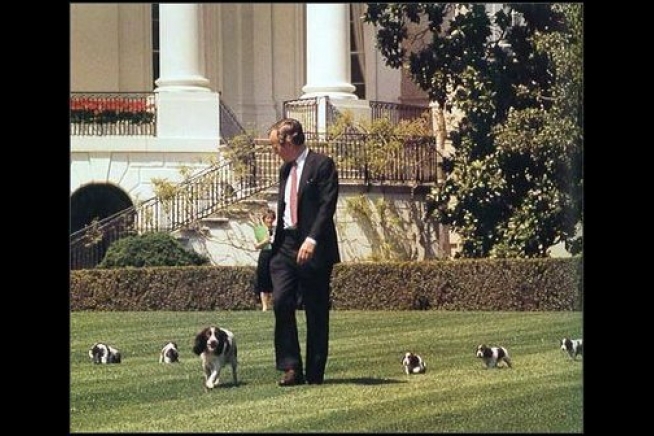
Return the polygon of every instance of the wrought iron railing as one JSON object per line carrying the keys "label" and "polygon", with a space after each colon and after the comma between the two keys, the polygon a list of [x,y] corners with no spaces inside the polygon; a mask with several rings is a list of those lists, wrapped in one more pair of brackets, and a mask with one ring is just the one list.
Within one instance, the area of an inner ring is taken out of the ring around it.
{"label": "wrought iron railing", "polygon": [[320,109],[328,110],[326,118],[326,126],[329,126],[333,121],[333,117],[330,116],[335,109],[330,103],[329,97],[316,97],[312,98],[283,101],[283,117],[291,117],[296,119],[301,122],[304,128],[306,140],[311,140],[317,138],[318,134],[321,130],[320,119]]}
{"label": "wrought iron railing", "polygon": [[[328,96],[291,100],[283,102],[284,117],[292,116],[300,121],[304,126],[307,139],[319,138],[319,132],[329,132],[329,128],[333,125],[340,113],[340,111],[333,105]],[[400,121],[417,119],[423,117],[427,111],[431,111],[429,107],[402,104],[378,101],[369,101],[371,121],[373,121],[384,118],[389,120],[392,124],[396,124]],[[319,122],[323,119],[321,111],[324,111],[324,127]]]}
{"label": "wrought iron railing", "polygon": [[245,130],[239,122],[236,116],[230,108],[226,105],[222,99],[220,99],[219,108],[220,113],[219,115],[220,131],[221,139],[224,141],[228,141],[237,136],[246,134]]}
{"label": "wrought iron railing", "polygon": [[391,123],[396,124],[402,120],[410,120],[422,117],[430,108],[426,107],[402,104],[370,100],[369,103],[371,110],[371,116],[372,120],[387,118]]}
{"label": "wrought iron railing", "polygon": [[[154,92],[128,93],[103,93],[71,93],[70,100],[70,135],[75,136],[106,136],[110,135],[151,136],[156,136],[156,101]],[[238,135],[246,133],[231,109],[220,98],[219,107],[220,132],[222,140],[227,141]]]}
{"label": "wrought iron railing", "polygon": [[74,136],[98,136],[115,135],[156,136],[156,108],[154,92],[128,93],[117,93],[99,92],[97,93],[70,93],[70,134]]}
{"label": "wrought iron railing", "polygon": [[[156,136],[156,111],[155,94],[151,92],[129,93],[110,93],[106,92],[90,93],[73,92],[70,97],[70,135],[77,136],[134,135],[139,136]],[[307,139],[313,139],[320,130],[321,111],[324,110],[325,132],[333,124],[339,113],[327,96],[304,99],[291,100],[283,102],[284,116],[291,114],[301,121],[307,133]],[[430,108],[378,101],[370,101],[371,119],[387,118],[394,124],[401,120],[419,118]],[[222,140],[228,141],[238,135],[246,134],[245,130],[239,122],[235,114],[221,99],[219,107],[220,131]]]}

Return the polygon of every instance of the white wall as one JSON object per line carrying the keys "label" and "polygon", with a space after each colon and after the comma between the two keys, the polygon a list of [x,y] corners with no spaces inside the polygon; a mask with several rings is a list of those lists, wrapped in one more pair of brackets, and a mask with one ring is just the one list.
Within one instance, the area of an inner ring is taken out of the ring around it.
{"label": "white wall", "polygon": [[144,92],[153,90],[152,69],[151,15],[149,3],[130,4],[72,3],[70,7],[70,56],[70,84],[72,92]]}
{"label": "white wall", "polygon": [[71,25],[70,52],[71,90],[82,92],[110,92],[119,90],[119,69],[118,8],[118,4],[71,4],[70,15]]}

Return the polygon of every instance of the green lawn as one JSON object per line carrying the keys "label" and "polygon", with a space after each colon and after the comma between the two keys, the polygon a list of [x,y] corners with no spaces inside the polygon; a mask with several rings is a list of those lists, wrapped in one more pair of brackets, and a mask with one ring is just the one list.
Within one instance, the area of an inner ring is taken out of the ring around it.
{"label": "green lawn", "polygon": [[[583,337],[582,312],[452,312],[430,311],[331,311],[330,354],[324,384],[279,388],[276,383],[280,375],[275,369],[272,337],[274,313],[257,311],[155,312],[74,312],[70,314],[70,432],[82,432],[427,432],[432,433],[453,432],[498,433],[517,432],[583,432],[583,358],[573,362],[557,348],[561,336]],[[231,387],[231,368],[224,369],[220,377],[226,385],[205,393],[200,361],[191,351],[194,335],[207,324],[216,324],[234,331],[239,346],[239,386]],[[513,359],[513,369],[485,369],[474,354],[477,343],[506,346]],[[124,362],[114,365],[94,365],[86,353],[95,341],[106,342],[120,349]],[[404,351],[417,351],[427,362],[426,374],[405,376],[400,363]],[[180,364],[159,364],[159,350],[169,339],[177,342],[181,352]],[[303,345],[304,313],[298,311]]]}

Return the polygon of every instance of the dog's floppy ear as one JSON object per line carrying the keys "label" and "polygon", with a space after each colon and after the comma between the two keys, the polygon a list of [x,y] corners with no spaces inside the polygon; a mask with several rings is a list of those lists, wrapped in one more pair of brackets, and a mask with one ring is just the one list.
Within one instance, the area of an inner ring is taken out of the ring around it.
{"label": "dog's floppy ear", "polygon": [[229,349],[229,345],[227,333],[223,330],[222,329],[218,329],[218,336],[217,334],[218,341],[218,345],[216,349],[218,355],[219,354],[226,353]]}
{"label": "dog's floppy ear", "polygon": [[206,335],[207,328],[205,328],[196,335],[194,345],[192,349],[195,354],[197,355],[201,355],[206,349],[207,338]]}
{"label": "dog's floppy ear", "polygon": [[89,352],[90,357],[93,359],[93,362],[98,364],[101,363],[101,360],[104,354],[107,350],[100,346],[102,344],[98,343],[95,343]]}

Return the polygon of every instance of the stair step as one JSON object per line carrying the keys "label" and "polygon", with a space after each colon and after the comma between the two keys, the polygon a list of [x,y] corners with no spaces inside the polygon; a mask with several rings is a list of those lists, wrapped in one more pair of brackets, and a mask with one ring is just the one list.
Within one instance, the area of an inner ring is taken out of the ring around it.
{"label": "stair step", "polygon": [[223,224],[229,222],[229,218],[225,217],[206,217],[199,220],[204,223],[217,224]]}
{"label": "stair step", "polygon": [[249,198],[251,199],[246,199],[240,200],[239,204],[248,205],[267,205],[269,200],[257,198]]}

